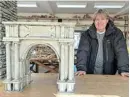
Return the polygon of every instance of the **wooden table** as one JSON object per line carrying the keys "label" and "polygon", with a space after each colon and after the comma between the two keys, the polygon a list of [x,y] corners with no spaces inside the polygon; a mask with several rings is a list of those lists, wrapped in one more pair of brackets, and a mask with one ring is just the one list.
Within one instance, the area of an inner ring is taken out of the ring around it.
{"label": "wooden table", "polygon": [[[69,96],[66,94],[61,96],[57,95],[57,83],[56,85],[58,75],[56,74],[50,74],[39,73],[35,74],[32,74],[32,77],[33,81],[29,86],[25,88],[23,92],[15,92],[11,93],[3,91],[0,92],[0,97],[117,97],[130,97],[128,96],[129,92],[129,78],[125,78],[118,75],[90,75],[80,76],[76,76],[76,81],[74,94],[70,94]],[[101,96],[103,95],[108,95],[106,96]],[[117,95],[115,96],[110,96],[112,95]]]}

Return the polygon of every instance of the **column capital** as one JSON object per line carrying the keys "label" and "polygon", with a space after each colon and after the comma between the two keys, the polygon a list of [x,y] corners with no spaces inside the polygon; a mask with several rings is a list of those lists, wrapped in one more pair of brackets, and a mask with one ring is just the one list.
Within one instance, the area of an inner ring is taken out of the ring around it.
{"label": "column capital", "polygon": [[5,44],[11,44],[11,41],[7,41],[5,42],[3,43]]}
{"label": "column capital", "polygon": [[60,45],[69,45],[70,42],[59,42]]}
{"label": "column capital", "polygon": [[59,42],[60,45],[64,45],[66,43],[64,42]]}
{"label": "column capital", "polygon": [[18,41],[13,41],[13,44],[20,44],[20,42]]}
{"label": "column capital", "polygon": [[68,42],[64,42],[64,45],[68,45],[69,43]]}
{"label": "column capital", "polygon": [[68,44],[69,46],[74,45],[74,42],[69,42]]}

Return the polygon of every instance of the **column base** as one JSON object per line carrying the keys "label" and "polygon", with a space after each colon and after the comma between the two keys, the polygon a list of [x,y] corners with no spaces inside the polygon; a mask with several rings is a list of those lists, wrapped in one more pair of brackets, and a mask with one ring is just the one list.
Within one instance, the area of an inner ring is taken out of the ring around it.
{"label": "column base", "polygon": [[57,83],[58,85],[58,91],[61,93],[73,93],[74,91],[75,80],[69,81],[71,80],[66,80],[62,81],[58,79]]}
{"label": "column base", "polygon": [[8,79],[7,79],[3,81],[4,85],[5,92],[6,91],[12,91],[12,81]]}
{"label": "column base", "polygon": [[31,82],[31,73],[27,74],[29,75],[25,75],[25,79],[26,85],[29,85]]}
{"label": "column base", "polygon": [[21,80],[13,80],[13,91],[20,91],[21,90],[20,83],[21,85]]}
{"label": "column base", "polygon": [[6,84],[4,86],[5,91],[23,91],[23,90],[26,85],[24,86],[25,81],[22,79],[18,79],[20,80],[6,80],[2,83]]}

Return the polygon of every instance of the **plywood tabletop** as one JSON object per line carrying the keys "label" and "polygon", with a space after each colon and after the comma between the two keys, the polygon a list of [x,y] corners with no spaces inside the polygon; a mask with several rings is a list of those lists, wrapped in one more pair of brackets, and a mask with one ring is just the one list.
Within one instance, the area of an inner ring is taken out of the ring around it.
{"label": "plywood tabletop", "polygon": [[5,92],[3,88],[3,85],[0,85],[0,97],[129,97],[129,78],[123,77],[122,77],[119,75],[94,75],[76,76],[75,78],[75,82],[76,82],[75,86],[75,90],[73,94],[59,94],[57,91],[57,86],[56,81],[57,83],[58,74],[52,73],[45,74],[43,73],[34,73],[36,74],[32,74],[32,83],[21,92]]}

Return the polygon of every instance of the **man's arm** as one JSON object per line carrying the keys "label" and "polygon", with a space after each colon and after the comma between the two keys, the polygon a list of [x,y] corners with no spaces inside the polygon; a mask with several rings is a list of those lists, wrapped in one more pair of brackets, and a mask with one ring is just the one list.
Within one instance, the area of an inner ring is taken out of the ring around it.
{"label": "man's arm", "polygon": [[89,49],[89,43],[87,38],[85,34],[87,32],[85,32],[81,34],[81,36],[79,45],[77,53],[77,61],[76,68],[77,66],[77,71],[85,71],[85,73],[87,68],[86,67],[87,57],[87,53]]}
{"label": "man's arm", "polygon": [[120,31],[122,30],[117,29],[118,33],[117,31],[114,41],[114,44],[115,52],[117,60],[118,70],[119,74],[121,74],[121,75],[125,72],[127,72],[128,74],[129,70],[129,60],[127,48],[125,39],[122,32]]}

